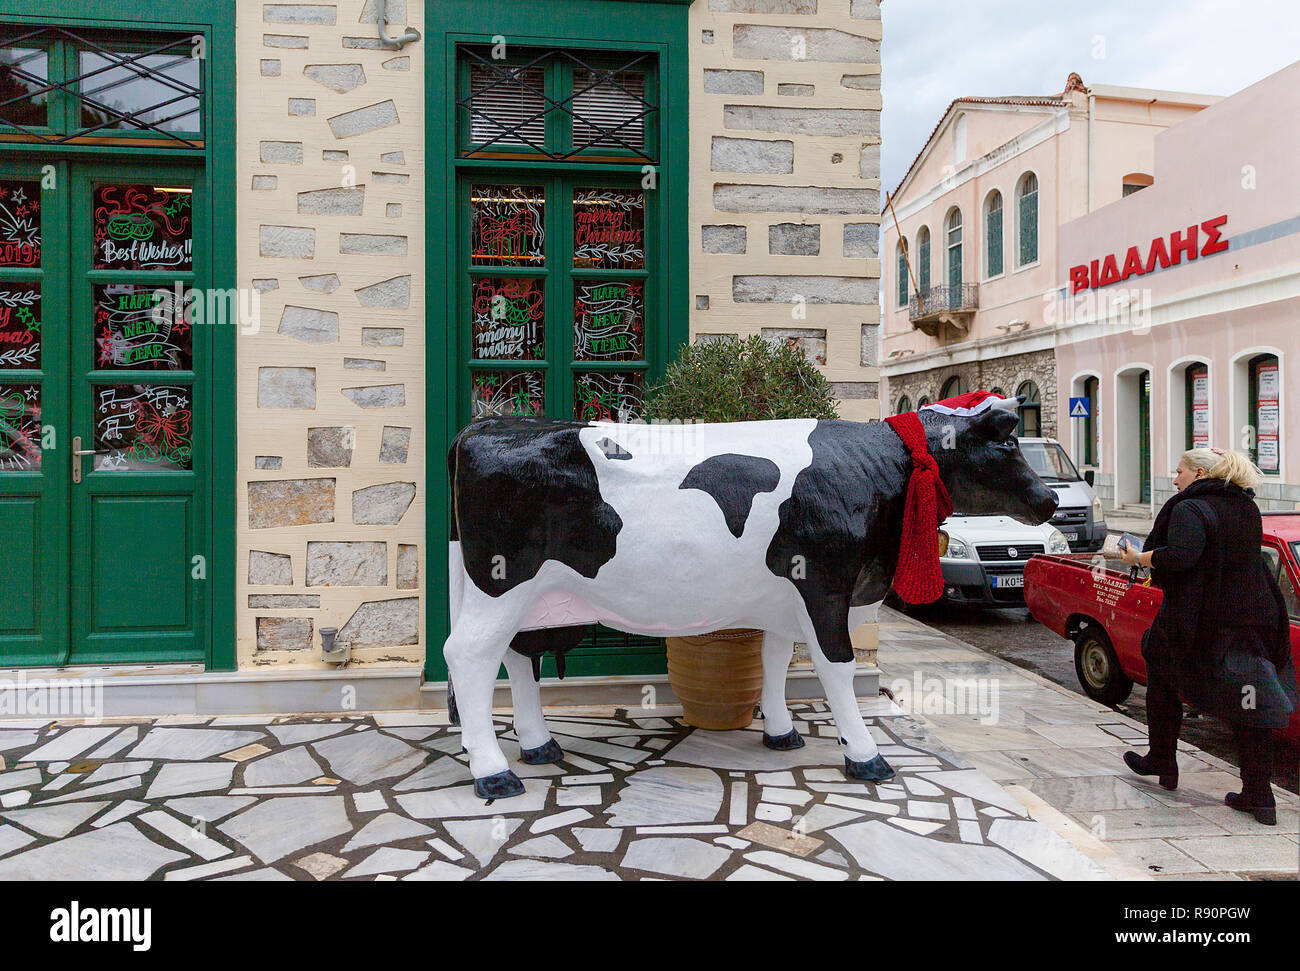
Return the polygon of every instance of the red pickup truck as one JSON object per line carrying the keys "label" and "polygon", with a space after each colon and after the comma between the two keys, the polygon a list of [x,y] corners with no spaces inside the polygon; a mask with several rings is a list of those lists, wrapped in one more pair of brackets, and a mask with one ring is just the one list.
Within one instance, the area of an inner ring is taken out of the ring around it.
{"label": "red pickup truck", "polygon": [[[1026,604],[1034,617],[1049,629],[1074,641],[1076,674],[1086,695],[1106,705],[1116,705],[1128,697],[1135,682],[1146,684],[1145,662],[1141,654],[1141,637],[1153,621],[1162,600],[1162,592],[1157,586],[1131,582],[1128,568],[1115,555],[1085,554],[1036,555],[1026,563],[1024,574]],[[1296,665],[1300,669],[1300,529],[1300,513],[1264,513],[1264,534],[1261,552],[1267,566],[1277,579],[1290,615],[1291,646]],[[1300,744],[1300,711],[1280,734],[1294,744]]]}

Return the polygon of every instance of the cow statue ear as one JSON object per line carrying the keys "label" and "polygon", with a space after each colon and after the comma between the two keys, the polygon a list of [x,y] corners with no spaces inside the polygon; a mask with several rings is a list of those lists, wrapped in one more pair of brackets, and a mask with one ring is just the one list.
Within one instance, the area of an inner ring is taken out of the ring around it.
{"label": "cow statue ear", "polygon": [[[999,407],[992,407],[980,414],[973,424],[972,429],[979,437],[989,441],[1000,442],[1009,439],[1015,432],[1019,425],[1019,415],[1013,408]],[[1014,403],[1015,399],[1008,399]]]}

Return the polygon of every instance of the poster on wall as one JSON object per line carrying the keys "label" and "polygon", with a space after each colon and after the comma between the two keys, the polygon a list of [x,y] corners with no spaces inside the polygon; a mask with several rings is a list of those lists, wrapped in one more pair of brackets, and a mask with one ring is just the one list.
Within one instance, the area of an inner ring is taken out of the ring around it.
{"label": "poster on wall", "polygon": [[1194,373],[1192,380],[1192,447],[1207,447],[1210,443],[1209,412],[1209,382],[1208,373],[1202,371]]}
{"label": "poster on wall", "polygon": [[1280,449],[1279,444],[1280,422],[1280,372],[1277,362],[1261,363],[1256,366],[1257,407],[1256,414],[1257,447],[1258,465],[1262,472],[1275,473],[1280,472]]}

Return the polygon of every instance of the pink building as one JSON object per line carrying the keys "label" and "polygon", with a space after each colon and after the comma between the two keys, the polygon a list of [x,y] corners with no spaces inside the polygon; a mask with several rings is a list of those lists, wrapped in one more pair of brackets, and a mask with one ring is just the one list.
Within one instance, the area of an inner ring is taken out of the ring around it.
{"label": "pink building", "polygon": [[1028,396],[1021,434],[1057,436],[1064,395],[1057,395],[1055,293],[1061,284],[1058,226],[1152,184],[1155,134],[1189,118],[1216,101],[1214,97],[1099,85],[1090,87],[1072,73],[1060,95],[957,99],[948,107],[892,197],[893,209],[882,212],[883,316],[881,361],[882,407],[893,413],[979,387]]}
{"label": "pink building", "polygon": [[[1300,508],[1300,419],[1295,396],[1287,391],[1300,358],[1300,187],[1295,160],[1300,157],[1300,68],[1300,61],[1154,136],[1154,183],[1142,192],[1117,199],[1061,225],[1054,265],[1061,289],[1052,308],[1059,396],[1055,405],[1060,437],[1080,465],[1097,469],[1098,490],[1107,505],[1156,508],[1173,493],[1172,473],[1183,450],[1201,442],[1250,452],[1267,476],[1257,493],[1263,508]],[[1088,399],[1089,418],[1070,418],[1069,397]]]}

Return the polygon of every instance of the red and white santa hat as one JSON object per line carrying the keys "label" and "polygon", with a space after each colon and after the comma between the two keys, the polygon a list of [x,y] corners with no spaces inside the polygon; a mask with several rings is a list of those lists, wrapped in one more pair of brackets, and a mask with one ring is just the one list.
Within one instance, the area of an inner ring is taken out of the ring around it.
{"label": "red and white santa hat", "polygon": [[933,410],[941,414],[964,417],[972,417],[980,414],[993,407],[1012,408],[1015,399],[1007,399],[1002,395],[994,392],[979,390],[960,395],[927,405],[917,410]]}

